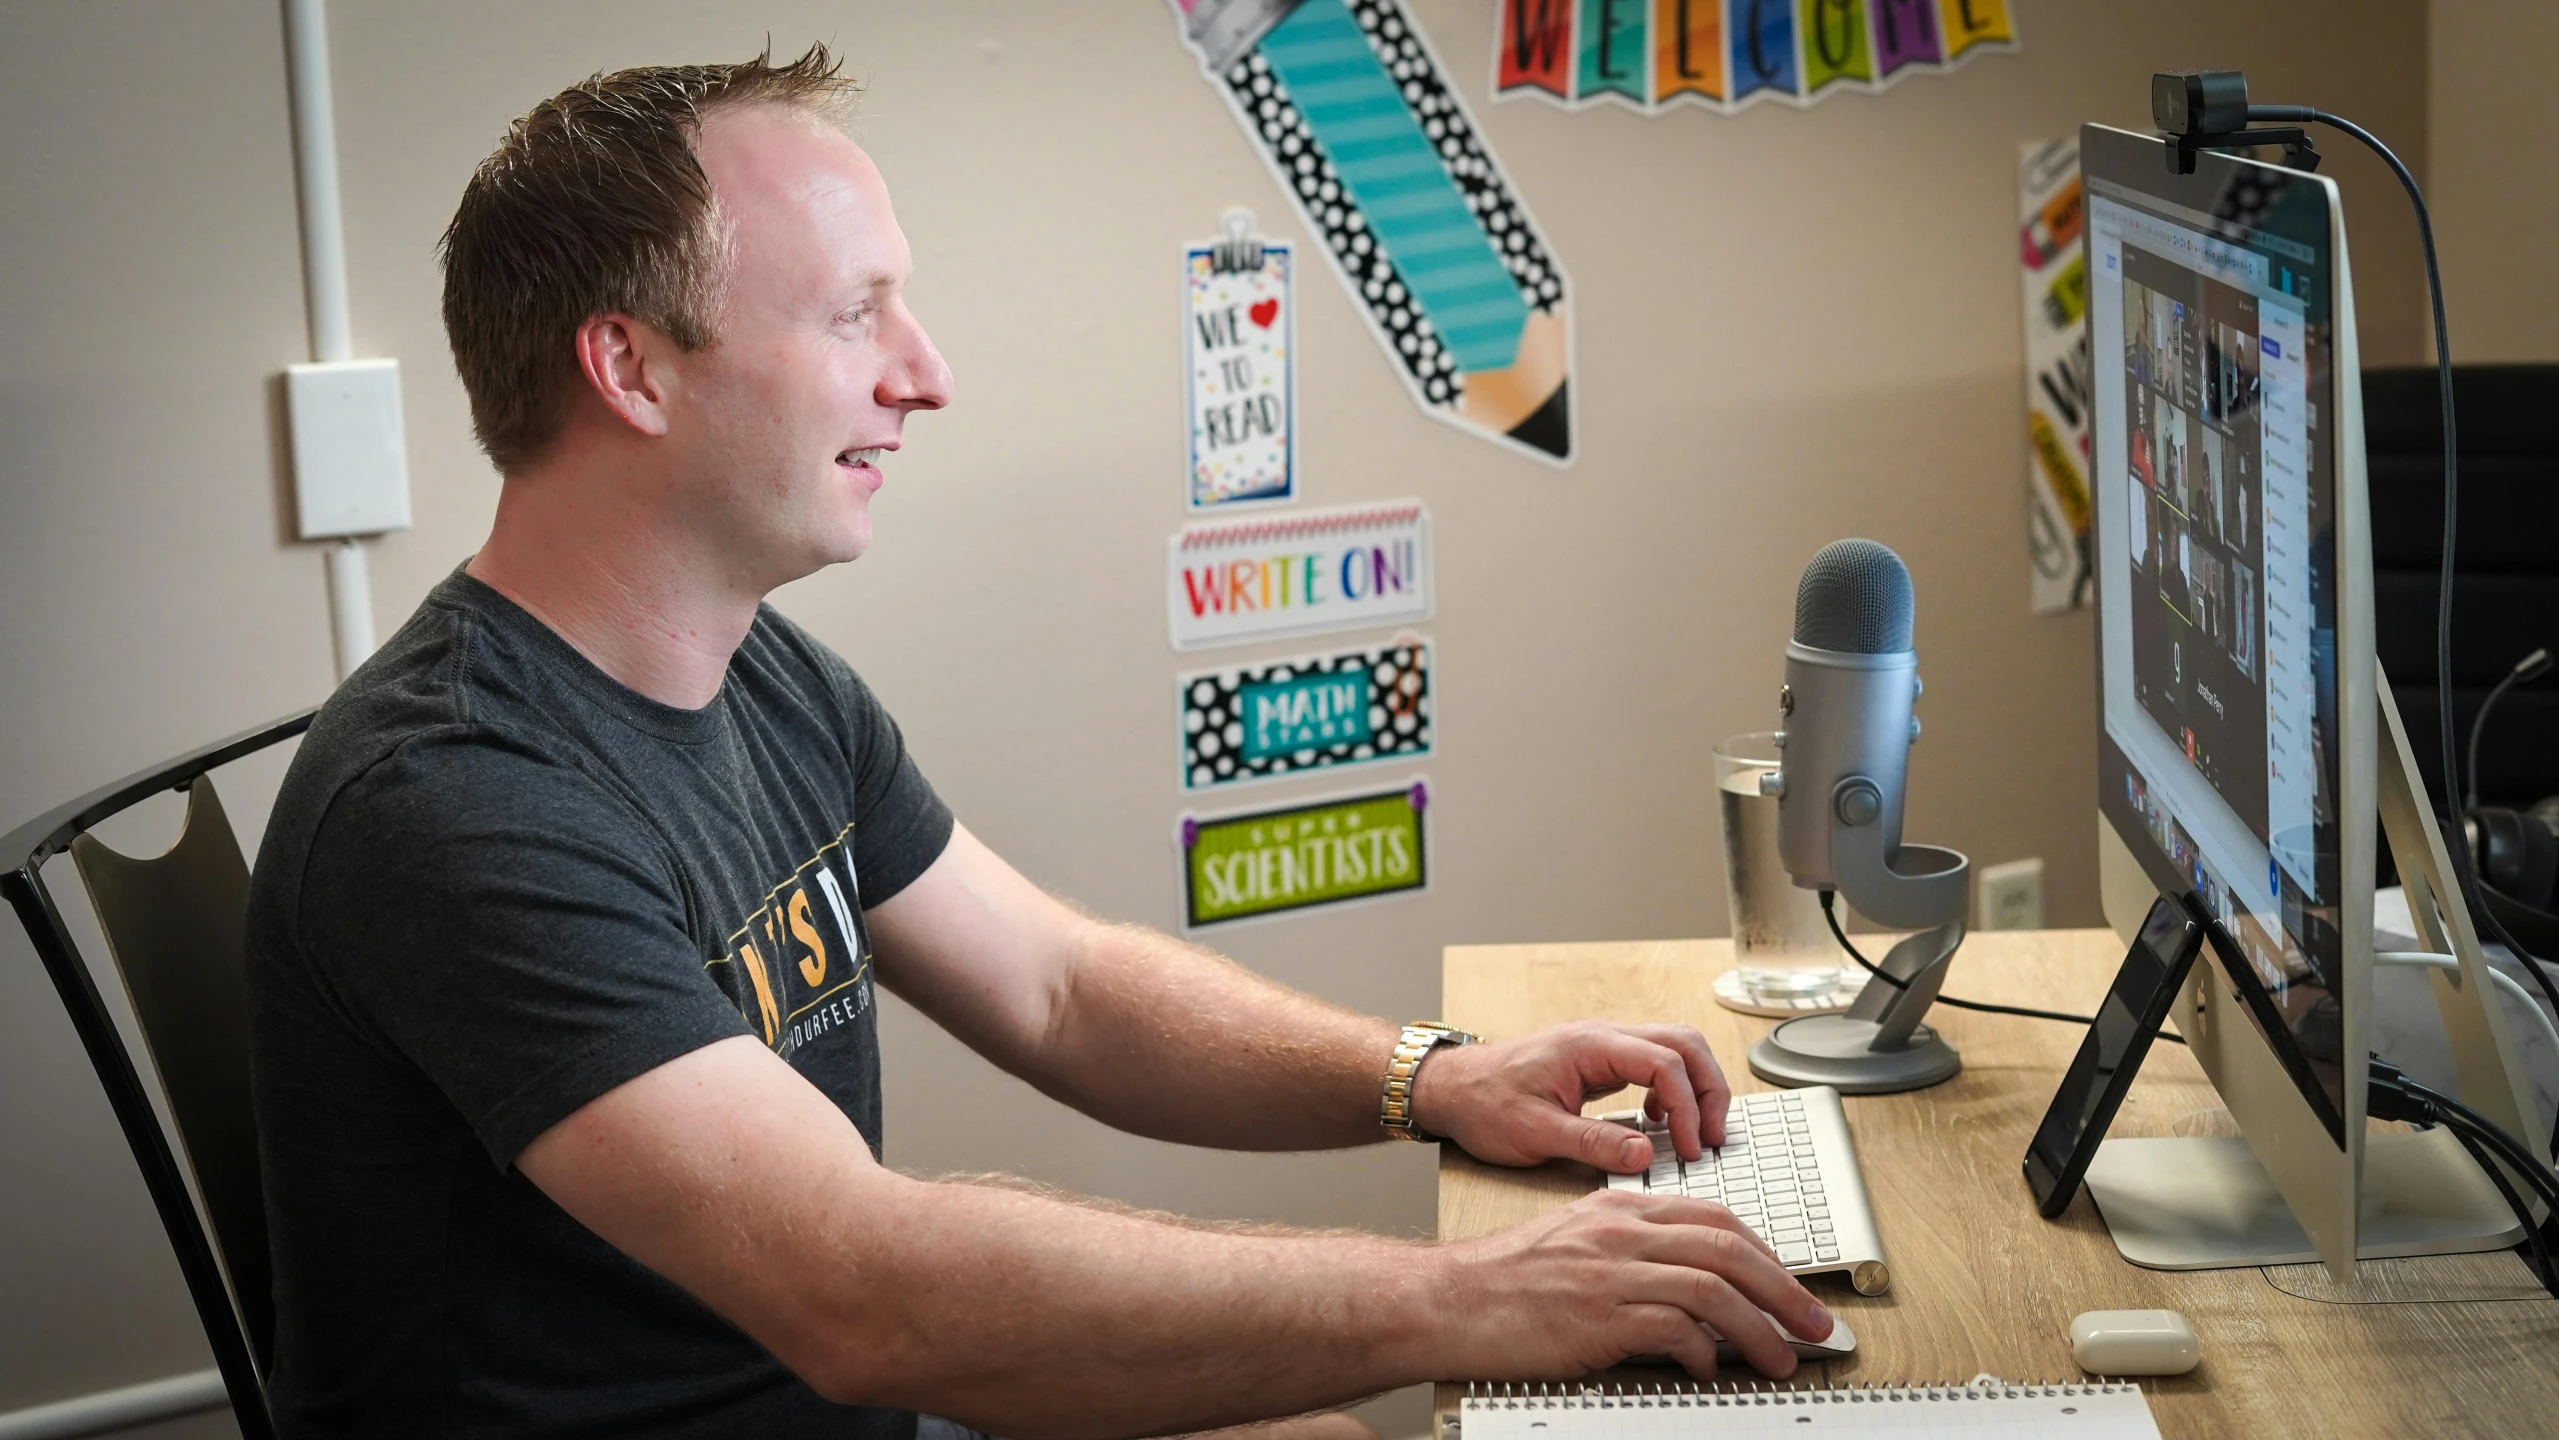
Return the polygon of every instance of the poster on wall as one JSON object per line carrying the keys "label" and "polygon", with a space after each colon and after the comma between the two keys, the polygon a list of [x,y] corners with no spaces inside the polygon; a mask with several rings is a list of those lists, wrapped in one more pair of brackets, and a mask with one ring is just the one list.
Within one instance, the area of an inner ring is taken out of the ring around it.
{"label": "poster on wall", "polygon": [[1559,466],[1573,459],[1572,344],[1567,279],[1400,0],[1170,0],[1194,54],[1313,232],[1409,392],[1426,414]]}
{"label": "poster on wall", "polygon": [[2026,384],[2028,536],[2031,612],[2050,615],[2086,606],[2093,592],[2093,572],[2090,552],[2089,411],[2093,399],[2086,308],[2088,288],[2082,236],[2082,190],[2076,138],[2022,146],[2020,165],[2020,232]]}
{"label": "poster on wall", "polygon": [[1185,503],[1194,510],[1255,502],[1282,502],[1295,498],[1295,372],[1293,261],[1291,246],[1255,235],[1251,212],[1228,211],[1220,239],[1187,247],[1184,255],[1185,385],[1189,431]]}
{"label": "poster on wall", "polygon": [[2007,0],[1495,0],[1498,17],[1492,83],[1497,101],[1530,96],[1570,109],[1610,103],[1655,116],[1683,106],[1729,114],[1770,99],[1804,108],[1840,92],[1878,92],[1914,75],[1946,73],[1980,54],[2016,50],[2019,42]]}
{"label": "poster on wall", "polygon": [[1426,781],[1418,777],[1400,787],[1257,810],[1182,818],[1177,839],[1183,858],[1185,925],[1194,929],[1417,892],[1427,889],[1426,817],[1431,796]]}
{"label": "poster on wall", "polygon": [[1384,760],[1413,760],[1432,753],[1433,651],[1429,641],[1406,634],[1383,646],[1303,656],[1184,676],[1177,683],[1183,789],[1201,790]]}
{"label": "poster on wall", "polygon": [[1422,621],[1432,613],[1431,561],[1428,512],[1418,500],[1197,523],[1169,537],[1166,556],[1166,589],[1172,646],[1181,650]]}

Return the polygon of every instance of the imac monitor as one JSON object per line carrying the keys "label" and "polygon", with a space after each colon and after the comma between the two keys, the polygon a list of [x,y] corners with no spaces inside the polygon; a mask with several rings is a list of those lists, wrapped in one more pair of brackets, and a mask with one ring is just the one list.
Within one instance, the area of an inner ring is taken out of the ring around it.
{"label": "imac monitor", "polygon": [[[2206,919],[2210,975],[2180,1020],[2265,1170],[2330,1264],[2352,1263],[2363,1122],[2374,832],[2373,662],[2351,298],[2335,184],[2318,176],[2207,151],[2181,176],[2162,140],[2092,125],[2082,130],[2092,405],[2090,469],[2098,618],[2100,812],[2153,887]],[[2237,1022],[2206,1038],[2214,1010]]]}

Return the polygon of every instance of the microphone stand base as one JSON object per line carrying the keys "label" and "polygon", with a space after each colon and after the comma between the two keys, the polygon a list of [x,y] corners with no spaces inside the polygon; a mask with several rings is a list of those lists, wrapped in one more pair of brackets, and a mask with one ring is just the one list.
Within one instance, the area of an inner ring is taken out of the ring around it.
{"label": "microphone stand base", "polygon": [[1751,1048],[1747,1059],[1754,1075],[1784,1088],[1826,1084],[1845,1094],[1887,1094],[1925,1088],[1953,1077],[1961,1069],[1960,1055],[1927,1025],[1916,1025],[1903,1045],[1886,1051],[1872,1048],[1881,1027],[1877,1022],[1840,1015],[1817,1015],[1785,1022]]}

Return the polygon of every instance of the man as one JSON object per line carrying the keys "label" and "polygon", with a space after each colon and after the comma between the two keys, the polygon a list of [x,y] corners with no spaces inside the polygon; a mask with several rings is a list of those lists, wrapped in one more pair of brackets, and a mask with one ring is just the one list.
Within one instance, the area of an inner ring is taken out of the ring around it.
{"label": "man", "polygon": [[[1520,1228],[1460,1245],[1196,1226],[988,1183],[919,1181],[881,1167],[875,980],[1044,1092],[1134,1133],[1232,1149],[1301,1149],[1377,1142],[1395,1025],[1328,1007],[1156,933],[1093,921],[1030,884],[952,820],[861,680],[761,598],[870,544],[869,502],[908,413],[948,403],[952,379],[901,295],[910,260],[877,170],[829,118],[849,89],[821,48],[795,62],[634,70],[590,80],[528,113],[473,178],[445,239],[445,320],[481,442],[505,478],[489,540],[330,701],[296,758],[262,850],[250,922],[258,1089],[279,1298],[272,1395],[285,1434],[908,1435],[919,1411],[1006,1436],[1152,1434],[1304,1413],[1428,1378],[1566,1378],[1644,1352],[1710,1372],[1716,1333],[1771,1375],[1794,1366],[1764,1311],[1817,1338],[1829,1317],[1720,1206],[1604,1193]],[[1639,1083],[1687,1156],[1720,1139],[1727,1087],[1693,1029],[1578,1024],[1518,1041],[1425,1050],[1409,1118],[1492,1162],[1641,1166],[1645,1141],[1578,1113],[1584,1097]],[[1339,1416],[1300,1429],[1364,1434]]]}

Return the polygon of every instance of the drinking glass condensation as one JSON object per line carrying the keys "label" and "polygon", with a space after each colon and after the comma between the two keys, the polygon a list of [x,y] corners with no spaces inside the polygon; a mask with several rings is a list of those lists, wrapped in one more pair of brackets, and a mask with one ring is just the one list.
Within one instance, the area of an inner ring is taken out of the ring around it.
{"label": "drinking glass condensation", "polygon": [[1736,964],[1743,986],[1755,996],[1776,999],[1813,995],[1836,987],[1839,966],[1815,891],[1797,887],[1780,859],[1778,799],[1761,794],[1761,776],[1778,771],[1781,758],[1773,732],[1732,735],[1713,748],[1727,865],[1729,909]]}

